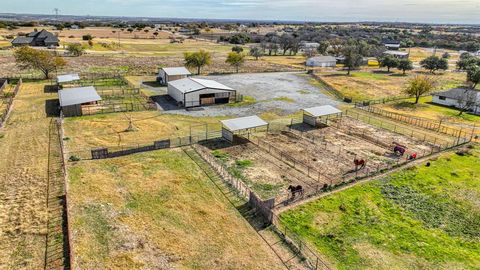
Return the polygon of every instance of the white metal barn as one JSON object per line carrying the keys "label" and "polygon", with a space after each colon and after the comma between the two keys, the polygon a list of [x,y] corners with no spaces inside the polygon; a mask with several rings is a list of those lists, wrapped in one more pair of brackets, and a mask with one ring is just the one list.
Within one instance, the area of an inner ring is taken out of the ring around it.
{"label": "white metal barn", "polygon": [[184,67],[172,67],[170,68],[162,68],[160,69],[157,77],[157,81],[161,84],[166,86],[169,82],[186,78],[191,75],[190,71]]}
{"label": "white metal barn", "polygon": [[330,56],[318,56],[310,58],[306,61],[306,65],[310,67],[336,67],[337,61],[338,60],[334,57]]}
{"label": "white metal barn", "polygon": [[236,90],[233,89],[218,82],[211,80],[192,78],[178,80],[168,83],[168,95],[176,101],[178,105],[188,108],[188,107],[192,107],[216,104],[223,104],[236,101]]}

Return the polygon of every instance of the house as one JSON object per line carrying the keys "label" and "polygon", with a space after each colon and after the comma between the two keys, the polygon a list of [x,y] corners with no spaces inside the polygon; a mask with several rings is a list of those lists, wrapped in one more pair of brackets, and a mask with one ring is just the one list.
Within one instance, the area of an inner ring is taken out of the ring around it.
{"label": "house", "polygon": [[320,44],[316,42],[307,42],[303,41],[300,43],[300,47],[301,51],[312,50],[317,50],[319,48]]}
{"label": "house", "polygon": [[192,78],[191,77],[173,81],[168,83],[168,95],[174,99],[179,106],[187,107],[193,107],[207,105],[228,103],[236,100],[236,90],[215,81],[202,79]]}
{"label": "house", "polygon": [[453,107],[466,110],[476,114],[480,114],[480,91],[469,89],[455,88],[447,91],[434,93],[433,95],[432,102],[436,104]]}
{"label": "house", "polygon": [[99,101],[102,100],[93,86],[88,87],[70,88],[63,89],[58,91],[60,105],[62,112],[65,117],[78,116],[82,116],[82,106],[95,104]]}
{"label": "house", "polygon": [[474,56],[480,57],[480,50],[479,50],[475,52],[474,51]]}
{"label": "house", "polygon": [[337,61],[338,60],[334,57],[330,56],[318,56],[310,58],[306,61],[306,65],[310,67],[336,67]]}
{"label": "house", "polygon": [[40,31],[35,31],[30,33],[25,36],[19,36],[12,41],[12,45],[15,46],[37,46],[42,47],[59,46],[59,40],[57,36],[52,33],[47,31],[44,29]]}
{"label": "house", "polygon": [[409,54],[408,52],[400,51],[390,50],[386,50],[388,51],[383,52],[383,54],[388,55],[390,55],[396,58],[401,59],[407,59],[409,58]]}
{"label": "house", "polygon": [[190,71],[184,67],[174,67],[170,68],[161,68],[157,76],[157,80],[160,84],[164,85],[168,85],[168,83],[172,81],[181,79],[186,78],[191,75]]}
{"label": "house", "polygon": [[387,39],[383,39],[382,42],[387,49],[390,50],[399,50],[400,48],[400,42],[396,40]]}

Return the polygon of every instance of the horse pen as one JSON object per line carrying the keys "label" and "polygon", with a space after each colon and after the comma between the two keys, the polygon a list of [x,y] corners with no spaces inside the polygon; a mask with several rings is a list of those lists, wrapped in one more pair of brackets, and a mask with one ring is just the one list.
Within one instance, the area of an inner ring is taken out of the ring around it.
{"label": "horse pen", "polygon": [[428,131],[416,130],[407,130],[403,127],[395,127],[395,131],[379,127],[347,115],[343,115],[329,119],[319,117],[314,126],[309,125],[298,119],[292,119],[291,125],[276,125],[272,122],[267,132],[249,132],[242,134],[238,134],[234,143],[219,139],[201,143],[207,150],[228,168],[231,174],[245,182],[255,192],[263,199],[275,198],[276,207],[282,207],[294,201],[301,200],[303,196],[311,196],[339,185],[387,171],[414,160],[431,154],[455,145],[455,138],[428,140],[432,137],[426,135]]}

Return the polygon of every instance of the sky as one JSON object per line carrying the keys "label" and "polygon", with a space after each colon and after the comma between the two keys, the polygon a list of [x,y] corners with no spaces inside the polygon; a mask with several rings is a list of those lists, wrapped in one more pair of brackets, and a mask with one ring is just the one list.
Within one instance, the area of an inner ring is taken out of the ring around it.
{"label": "sky", "polygon": [[145,17],[174,18],[240,19],[273,20],[317,21],[322,22],[379,21],[437,23],[465,23],[480,24],[480,0],[230,0],[122,0],[0,0],[1,13],[20,13],[53,14],[53,8],[58,8],[60,14],[71,15],[116,16]]}

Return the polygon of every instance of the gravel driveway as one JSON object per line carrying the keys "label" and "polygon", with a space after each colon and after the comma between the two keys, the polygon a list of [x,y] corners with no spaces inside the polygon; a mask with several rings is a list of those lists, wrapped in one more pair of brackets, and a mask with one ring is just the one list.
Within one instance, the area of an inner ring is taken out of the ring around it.
{"label": "gravel driveway", "polygon": [[215,80],[232,88],[236,89],[238,94],[252,97],[256,100],[254,104],[242,106],[236,106],[220,105],[204,107],[191,111],[187,111],[184,109],[174,109],[165,98],[156,99],[160,106],[164,108],[166,113],[184,114],[194,116],[245,116],[270,111],[274,111],[280,114],[285,115],[294,113],[303,108],[325,105],[331,105],[335,106],[339,103],[322,93],[320,88],[314,86],[309,83],[310,78],[303,73],[280,72],[282,73],[262,73],[240,74],[213,76],[204,76],[200,78]]}

